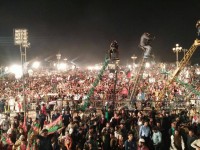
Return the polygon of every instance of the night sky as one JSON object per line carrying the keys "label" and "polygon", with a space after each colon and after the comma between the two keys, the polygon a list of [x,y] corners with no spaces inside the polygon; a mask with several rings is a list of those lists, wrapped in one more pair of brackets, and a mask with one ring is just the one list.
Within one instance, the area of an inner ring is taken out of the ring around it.
{"label": "night sky", "polygon": [[[171,62],[175,61],[175,55],[172,50],[177,42],[184,48],[189,49],[192,44],[197,37],[195,25],[200,16],[200,4],[199,0],[172,0],[124,0],[61,0],[1,0],[0,5],[0,64],[7,64],[13,62],[20,61],[20,57],[19,46],[14,46],[13,35],[13,28],[27,28],[29,32],[29,42],[32,44],[27,53],[28,61],[36,57],[45,58],[53,56],[55,60],[56,53],[61,52],[62,58],[66,57],[70,60],[78,57],[77,63],[81,64],[98,63],[102,62],[112,40],[118,40],[121,63],[131,62],[131,56],[134,54],[141,58],[142,52],[138,47],[140,36],[145,32],[153,33],[156,37],[152,44],[153,50],[157,60],[167,62]],[[199,47],[192,58],[193,62],[200,62],[200,49]],[[180,58],[184,55],[181,53]]]}

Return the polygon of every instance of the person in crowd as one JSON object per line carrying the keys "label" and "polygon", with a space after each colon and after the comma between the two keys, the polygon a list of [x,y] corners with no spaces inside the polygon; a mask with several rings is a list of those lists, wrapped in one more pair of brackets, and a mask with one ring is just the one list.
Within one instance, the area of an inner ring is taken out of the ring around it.
{"label": "person in crowd", "polygon": [[[162,135],[163,147],[162,145],[163,150],[169,150],[171,144],[170,141],[169,131],[171,127],[171,121],[169,113],[168,113],[164,111],[161,113],[161,127],[163,130]],[[170,130],[170,134],[171,136],[171,132]]]}
{"label": "person in crowd", "polygon": [[29,131],[33,122],[32,118],[30,116],[27,121],[27,131]]}
{"label": "person in crowd", "polygon": [[41,129],[42,131],[46,118],[46,117],[43,113],[39,112],[39,120]]}
{"label": "person in crowd", "polygon": [[66,126],[67,127],[69,123],[72,118],[72,116],[70,112],[69,111],[65,111],[63,117],[63,122],[64,126]]}
{"label": "person in crowd", "polygon": [[18,131],[16,127],[15,129],[15,127],[12,123],[11,126],[8,130],[7,133],[9,136],[12,143],[15,143],[17,139],[17,137]]}
{"label": "person in crowd", "polygon": [[139,132],[139,137],[143,139],[144,139],[148,146],[149,144],[150,146],[151,140],[151,130],[149,126],[148,125],[148,120],[145,120],[144,125],[141,126]]}
{"label": "person in crowd", "polygon": [[157,124],[156,123],[156,117],[157,111],[156,113],[155,107],[152,107],[152,110],[150,112],[150,116],[153,120],[153,125]]}
{"label": "person in crowd", "polygon": [[5,133],[6,133],[9,128],[10,122],[10,120],[8,116],[7,115],[3,115],[1,121],[0,119],[0,124],[2,132]]}
{"label": "person in crowd", "polygon": [[24,135],[21,135],[15,143],[12,148],[12,150],[26,150],[27,143],[26,139]]}
{"label": "person in crowd", "polygon": [[102,130],[102,148],[103,150],[110,149],[110,134],[112,131],[111,127],[110,129],[110,124],[108,121],[106,124],[106,128],[105,126]]}
{"label": "person in crowd", "polygon": [[117,136],[118,144],[117,150],[124,150],[124,141],[125,141],[120,130],[119,130],[118,134],[114,136]]}
{"label": "person in crowd", "polygon": [[174,135],[171,135],[171,143],[170,150],[184,150],[185,149],[185,145],[182,137],[180,134],[180,132],[177,128],[176,130],[175,128]]}
{"label": "person in crowd", "polygon": [[153,130],[152,138],[154,149],[155,150],[161,150],[162,135],[160,131],[159,131],[157,127],[153,127],[152,132]]}
{"label": "person in crowd", "polygon": [[144,58],[149,58],[151,54],[152,48],[151,44],[150,44],[153,39],[154,41],[155,37],[150,34],[146,32],[144,33],[143,33],[140,40],[140,44],[139,47],[145,51],[144,54]]}
{"label": "person in crowd", "polygon": [[130,131],[133,135],[136,140],[139,140],[139,133],[138,129],[136,125],[132,123],[130,129]]}
{"label": "person in crowd", "polygon": [[0,113],[4,112],[5,102],[4,103],[3,99],[0,99]]}
{"label": "person in crowd", "polygon": [[83,149],[84,147],[84,143],[86,142],[84,128],[83,130],[80,126],[76,134],[76,140],[75,141],[80,149]]}
{"label": "person in crowd", "polygon": [[191,143],[191,147],[195,149],[196,150],[200,150],[200,138],[197,139]]}
{"label": "person in crowd", "polygon": [[128,135],[128,139],[126,140],[124,144],[125,150],[137,150],[136,139],[135,140],[132,133],[129,133]]}
{"label": "person in crowd", "polygon": [[176,122],[172,122],[171,124],[171,128],[169,129],[168,133],[170,137],[175,134],[176,124]]}
{"label": "person in crowd", "polygon": [[197,136],[195,135],[193,130],[191,129],[190,129],[188,134],[187,137],[187,143],[186,144],[187,150],[194,150],[196,149],[192,147],[191,144],[192,143],[197,139]]}
{"label": "person in crowd", "polygon": [[[104,114],[103,113],[99,119],[98,124],[98,130],[101,131],[102,131],[102,130],[106,125],[106,119]],[[111,127],[111,122],[110,125]]]}
{"label": "person in crowd", "polygon": [[68,150],[72,150],[73,142],[73,140],[70,133],[68,132],[70,131],[66,131],[65,133],[64,142],[65,148]]}
{"label": "person in crowd", "polygon": [[38,146],[38,150],[53,150],[52,143],[53,142],[51,142],[54,135],[55,134],[48,134],[48,130],[47,129],[43,129],[41,135],[37,135],[36,137],[38,140],[39,145]]}
{"label": "person in crowd", "polygon": [[12,95],[9,99],[8,104],[11,112],[14,112],[15,100],[15,99]]}
{"label": "person in crowd", "polygon": [[115,112],[113,117],[110,119],[111,127],[114,128],[118,125],[120,125],[120,121],[121,119],[117,113]]}
{"label": "person in crowd", "polygon": [[110,135],[110,149],[112,150],[116,150],[118,146],[118,143],[116,142],[118,142],[116,137],[114,136],[114,132],[111,132]]}
{"label": "person in crowd", "polygon": [[42,115],[47,116],[46,104],[43,102],[41,104],[41,111],[40,109],[41,113],[42,114],[44,114]]}
{"label": "person in crowd", "polygon": [[148,150],[150,149],[146,146],[145,141],[143,138],[140,138],[139,141],[138,149],[136,150]]}
{"label": "person in crowd", "polygon": [[128,132],[125,126],[125,121],[122,119],[120,122],[120,124],[119,129],[122,135],[124,141],[124,143],[127,138],[127,134]]}

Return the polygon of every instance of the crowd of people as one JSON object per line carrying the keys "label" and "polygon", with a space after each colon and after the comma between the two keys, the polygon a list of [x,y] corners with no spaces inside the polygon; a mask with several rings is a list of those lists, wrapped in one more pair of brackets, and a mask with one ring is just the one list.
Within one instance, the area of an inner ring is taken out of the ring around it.
{"label": "crowd of people", "polygon": [[[160,91],[163,89],[164,85],[176,67],[169,64],[151,64],[151,67],[146,67],[141,80],[137,85],[136,96],[131,100],[132,104],[137,101],[146,102],[151,102],[148,106],[152,109],[147,113],[135,106],[133,110],[128,110],[123,107],[117,109],[107,103],[99,110],[89,108],[87,112],[81,110],[72,108],[74,103],[79,106],[84,104],[88,97],[88,95],[93,83],[97,77],[98,70],[90,70],[76,69],[65,72],[37,71],[33,74],[26,74],[23,83],[21,79],[16,79],[11,75],[7,75],[1,80],[0,87],[0,109],[1,143],[0,149],[11,150],[9,149],[20,150],[30,149],[47,150],[58,150],[62,149],[73,150],[77,149],[94,150],[99,149],[110,150],[149,150],[170,150],[187,150],[200,149],[200,142],[199,138],[200,132],[200,120],[198,112],[198,101],[200,94],[193,93],[200,90],[199,66],[187,66],[179,76],[179,80],[184,81],[185,85],[192,85],[193,91],[177,82],[171,84],[166,92],[165,97],[168,101],[172,102],[181,101],[181,104],[184,108],[188,98],[195,99],[195,103],[188,105],[188,108],[181,111],[176,111],[180,106],[178,103],[169,110],[158,110],[152,102],[158,101]],[[97,101],[100,100],[110,102],[115,96],[117,101],[125,101],[128,97],[134,85],[137,67],[135,64],[132,69],[123,68],[119,68],[117,76],[117,80],[115,80],[115,75],[107,70],[102,75],[89,100]],[[37,107],[33,110],[36,114],[35,119],[24,113],[24,108],[28,111],[34,102]],[[55,102],[54,108],[50,109],[51,102]],[[15,116],[10,115],[15,112]],[[49,126],[53,127],[50,130]]]}

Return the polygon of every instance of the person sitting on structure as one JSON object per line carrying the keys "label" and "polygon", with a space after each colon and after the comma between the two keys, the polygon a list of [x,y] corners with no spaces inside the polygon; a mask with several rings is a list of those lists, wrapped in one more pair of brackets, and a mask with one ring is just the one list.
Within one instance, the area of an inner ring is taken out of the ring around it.
{"label": "person sitting on structure", "polygon": [[151,55],[152,46],[150,45],[152,40],[153,40],[156,38],[150,34],[145,32],[141,37],[140,42],[140,43],[139,47],[143,49],[145,51],[144,54],[144,58],[149,58]]}
{"label": "person sitting on structure", "polygon": [[198,20],[196,24],[197,31],[198,37],[200,34],[200,20]]}
{"label": "person sitting on structure", "polygon": [[118,60],[119,58],[118,44],[116,40],[112,41],[114,42],[111,42],[109,53],[109,56],[110,60]]}

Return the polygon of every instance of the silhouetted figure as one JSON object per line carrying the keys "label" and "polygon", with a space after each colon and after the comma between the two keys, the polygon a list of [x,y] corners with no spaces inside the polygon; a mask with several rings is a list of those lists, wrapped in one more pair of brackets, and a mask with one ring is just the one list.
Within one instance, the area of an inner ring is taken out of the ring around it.
{"label": "silhouetted figure", "polygon": [[200,20],[198,20],[196,24],[197,31],[198,37],[200,34]]}
{"label": "silhouetted figure", "polygon": [[109,55],[110,60],[118,60],[119,58],[118,44],[116,40],[114,40],[111,44],[110,46]]}
{"label": "silhouetted figure", "polygon": [[151,56],[151,52],[152,48],[150,44],[152,43],[150,42],[156,38],[150,34],[145,32],[141,37],[140,41],[140,45],[138,46],[141,48],[145,51],[144,54],[144,58],[149,58]]}

